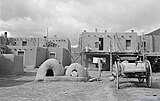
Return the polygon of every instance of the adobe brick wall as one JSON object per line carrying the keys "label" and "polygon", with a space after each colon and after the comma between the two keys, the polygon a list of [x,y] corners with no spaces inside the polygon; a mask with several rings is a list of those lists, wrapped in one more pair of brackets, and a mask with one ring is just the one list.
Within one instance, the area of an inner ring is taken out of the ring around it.
{"label": "adobe brick wall", "polygon": [[0,54],[0,76],[7,75],[21,74],[24,73],[23,64],[23,57],[21,56],[16,55],[12,54]]}

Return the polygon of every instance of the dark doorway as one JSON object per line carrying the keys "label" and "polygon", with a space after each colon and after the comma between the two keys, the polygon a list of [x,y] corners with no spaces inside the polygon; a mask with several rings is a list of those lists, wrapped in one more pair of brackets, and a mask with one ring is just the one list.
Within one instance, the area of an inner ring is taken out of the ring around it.
{"label": "dark doorway", "polygon": [[22,46],[27,46],[27,41],[22,41]]}
{"label": "dark doorway", "polygon": [[25,52],[26,51],[18,51],[18,55],[20,55],[24,56]]}
{"label": "dark doorway", "polygon": [[126,50],[129,50],[131,47],[131,40],[126,40]]}
{"label": "dark doorway", "polygon": [[54,76],[53,70],[52,69],[48,69],[46,75],[47,76]]}
{"label": "dark doorway", "polygon": [[103,38],[99,38],[99,50],[103,50]]}

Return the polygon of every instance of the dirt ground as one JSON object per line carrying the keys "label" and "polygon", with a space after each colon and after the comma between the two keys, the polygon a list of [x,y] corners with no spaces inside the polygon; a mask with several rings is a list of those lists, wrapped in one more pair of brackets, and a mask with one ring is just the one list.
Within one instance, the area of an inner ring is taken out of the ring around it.
{"label": "dirt ground", "polygon": [[[0,77],[0,101],[160,101],[160,73],[154,73],[153,76],[153,84],[152,88],[147,88],[145,82],[141,84],[139,84],[137,79],[123,79],[125,78],[120,79],[120,88],[121,89],[117,90],[115,85],[112,80],[111,82],[109,79],[111,76],[109,71],[106,71],[102,73],[102,78],[101,76],[102,81],[84,82],[63,81],[53,81],[39,82],[37,83],[33,82],[36,74],[37,69],[30,69],[26,68],[24,74],[22,75],[12,76]],[[93,77],[97,77],[99,72],[95,71],[89,71],[89,75]]]}

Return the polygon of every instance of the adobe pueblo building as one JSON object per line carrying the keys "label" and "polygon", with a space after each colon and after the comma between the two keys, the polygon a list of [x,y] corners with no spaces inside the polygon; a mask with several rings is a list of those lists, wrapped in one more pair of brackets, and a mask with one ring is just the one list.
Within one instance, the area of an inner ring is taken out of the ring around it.
{"label": "adobe pueblo building", "polygon": [[0,68],[0,74],[7,75],[22,73],[23,73],[23,68],[26,67],[38,67],[46,60],[50,58],[54,58],[58,60],[63,66],[63,67],[68,66],[71,64],[71,54],[70,56],[71,50],[71,44],[69,39],[67,38],[58,38],[57,36],[49,37],[51,38],[42,37],[44,38],[26,37],[7,37],[7,33],[6,31],[4,35],[0,37],[0,61],[1,59]]}
{"label": "adobe pueblo building", "polygon": [[140,42],[144,44],[141,44],[142,45],[143,45],[141,49],[142,53],[144,50],[144,54],[151,63],[152,67],[152,70],[155,72],[160,71],[160,29],[158,29],[154,31],[146,34],[142,36],[140,36],[140,39],[139,44],[140,46]]}
{"label": "adobe pueblo building", "polygon": [[[99,58],[106,59],[105,64],[103,64],[103,70],[110,70],[113,64],[113,60],[114,62],[117,54],[139,54],[140,56],[144,55],[151,63],[153,71],[155,71],[160,70],[160,39],[159,41],[160,35],[160,29],[158,29],[150,33],[146,34],[142,36],[138,36],[136,32],[135,33],[133,29],[131,32],[107,32],[107,29],[103,32],[99,32],[96,28],[94,32],[88,32],[85,30],[80,34],[79,38],[78,47],[74,48],[72,47],[71,49],[71,44],[69,39],[67,38],[60,38],[55,35],[52,37],[47,38],[45,35],[43,38],[29,37],[7,37],[7,32],[4,33],[4,35],[0,36],[0,61],[1,59],[0,68],[0,75],[3,74],[7,74],[7,75],[19,73],[23,73],[23,68],[26,67],[38,67],[46,60],[50,58],[54,58],[58,60],[63,66],[63,67],[68,66],[72,63],[80,63],[83,67],[90,68],[98,68],[98,64],[97,61]],[[12,70],[8,70],[11,69],[12,67]],[[72,61],[70,60],[73,59]],[[10,65],[5,65],[8,64]]]}
{"label": "adobe pueblo building", "polygon": [[[62,63],[63,66],[70,65],[71,61],[71,55],[70,57],[71,47],[70,40],[67,38],[59,38],[56,36],[52,37],[47,39],[46,37],[42,38],[26,37],[17,37],[9,38],[9,44],[8,46],[10,50],[9,52],[18,55],[22,55],[24,60],[23,59],[23,64],[25,67],[30,66],[36,67],[41,65],[46,59],[51,58],[55,58]],[[66,59],[67,58],[69,59]]]}
{"label": "adobe pueblo building", "polygon": [[7,47],[8,43],[7,32],[5,32],[4,35],[0,36],[0,76],[13,75],[19,74],[23,74],[24,73],[23,66],[23,56],[21,56],[13,54],[8,54],[9,52],[9,48]]}
{"label": "adobe pueblo building", "polygon": [[[80,34],[79,39],[78,47],[74,48],[72,48],[72,56],[75,57],[75,60],[73,61],[81,63],[84,67],[89,68],[98,68],[98,65],[97,60],[100,58],[102,58],[106,60],[106,62],[107,63],[103,64],[103,70],[110,70],[113,64],[113,61],[115,61],[117,54],[124,54],[135,55],[140,54],[138,55],[142,56],[144,52],[144,54],[151,63],[153,67],[155,66],[153,66],[155,62],[154,60],[160,56],[160,49],[158,48],[157,48],[160,42],[158,39],[160,36],[160,31],[155,31],[151,33],[142,36],[138,36],[136,32],[133,31],[135,30],[131,30],[131,32],[107,32],[106,30],[103,32],[98,32],[98,31],[96,28],[94,32],[88,32],[85,30]],[[152,33],[156,33],[156,35],[154,34]]]}

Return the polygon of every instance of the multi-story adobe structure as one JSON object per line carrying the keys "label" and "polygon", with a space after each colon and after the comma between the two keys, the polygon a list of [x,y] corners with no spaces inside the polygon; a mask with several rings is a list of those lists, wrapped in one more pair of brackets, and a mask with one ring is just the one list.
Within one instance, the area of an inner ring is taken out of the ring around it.
{"label": "multi-story adobe structure", "polygon": [[7,36],[7,32],[5,32],[3,36],[2,34],[0,37],[0,53],[2,54],[7,53],[7,47],[8,41]]}
{"label": "multi-story adobe structure", "polygon": [[130,32],[126,32],[122,33],[116,32],[115,33],[111,32],[103,31],[105,32],[98,32],[96,28],[95,31],[96,32],[88,32],[85,30],[80,34],[79,41],[79,52],[82,52],[83,54],[80,58],[81,64],[86,67],[97,67],[96,58],[105,58],[106,60],[106,64],[102,67],[106,70],[108,70],[110,69],[110,65],[112,65],[110,60],[112,60],[110,55],[111,51],[112,53],[119,52],[138,52],[138,48],[137,41],[138,41],[137,37],[137,33],[133,30]]}
{"label": "multi-story adobe structure", "polygon": [[36,67],[40,65],[48,58],[57,58],[63,65],[64,66],[69,65],[71,62],[71,54],[70,56],[71,47],[70,40],[67,38],[59,38],[56,36],[55,36],[51,38],[47,38],[45,35],[43,38],[27,37],[15,37],[9,38],[9,44],[8,46],[10,50],[10,53],[13,53],[19,55],[23,55],[24,60],[23,61],[24,66],[32,66]]}
{"label": "multi-story adobe structure", "polygon": [[[83,66],[88,67],[96,67],[97,65],[97,63],[95,63],[95,59],[98,58],[104,58],[108,61],[106,61],[106,65],[102,66],[107,70],[109,70],[112,65],[112,64],[116,57],[114,54],[117,53],[119,54],[124,52],[125,53],[135,53],[140,55],[141,56],[145,55],[144,56],[150,61],[153,68],[159,68],[160,71],[160,66],[159,65],[160,63],[160,29],[158,29],[150,33],[146,34],[145,34],[142,36],[138,36],[137,33],[132,30],[131,32],[117,33],[113,33],[105,31],[103,32],[98,32],[96,28],[95,32],[87,32],[85,29],[80,35],[79,40],[79,44],[77,48],[72,48],[72,56],[76,59],[73,59],[77,62],[81,63]],[[159,60],[159,63],[156,61]],[[156,66],[159,66],[159,67],[154,67]],[[80,56],[79,57],[79,58],[76,57]]]}
{"label": "multi-story adobe structure", "polygon": [[49,37],[48,39],[48,43],[46,44],[48,49],[48,58],[55,58],[61,62],[63,66],[69,66],[71,63],[71,44],[69,39],[67,38],[60,38],[55,35],[53,36],[55,37]]}
{"label": "multi-story adobe structure", "polygon": [[60,38],[55,35],[53,36],[55,37],[49,37],[48,40],[48,46],[58,48],[65,48],[69,50],[70,53],[71,51],[71,44],[69,39],[67,38]]}
{"label": "multi-story adobe structure", "polygon": [[141,42],[143,41],[144,43],[144,51],[147,52],[151,52],[149,53],[154,52],[160,52],[160,29],[158,29],[154,31],[146,34],[142,36],[140,36]]}
{"label": "multi-story adobe structure", "polygon": [[2,36],[0,36],[0,54],[1,54],[5,53],[6,49],[5,38]]}
{"label": "multi-story adobe structure", "polygon": [[9,54],[9,48],[7,47],[8,43],[7,32],[5,32],[4,35],[0,36],[0,76],[9,75],[22,74],[24,72],[23,67],[23,57],[21,56],[16,55],[12,54]]}
{"label": "multi-story adobe structure", "polygon": [[48,39],[45,35],[44,38],[27,37],[10,37],[9,40],[9,46],[32,46],[45,47],[49,46],[50,47],[55,47],[55,48],[59,47],[63,48],[61,47],[68,49],[70,52],[71,50],[71,44],[69,39],[67,38],[60,38],[55,35],[53,36],[55,37],[50,37]]}
{"label": "multi-story adobe structure", "polygon": [[160,29],[158,29],[156,30],[151,32],[139,37],[140,40],[138,44],[139,44],[140,47],[144,47],[145,48],[140,48],[143,53],[144,51],[144,54],[151,63],[153,70],[154,71],[160,71]]}
{"label": "multi-story adobe structure", "polygon": [[108,31],[102,32],[96,32],[98,31],[92,32],[87,32],[85,31],[81,33],[83,34],[80,34],[79,42],[80,44],[80,48],[81,46],[80,50],[82,51],[87,47],[85,46],[89,46],[91,48],[92,52],[110,52],[112,50],[114,52],[133,52],[137,50],[138,48],[136,42],[137,44],[137,33],[132,30],[132,32],[117,33],[107,32]]}

